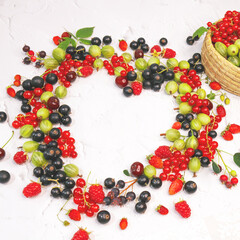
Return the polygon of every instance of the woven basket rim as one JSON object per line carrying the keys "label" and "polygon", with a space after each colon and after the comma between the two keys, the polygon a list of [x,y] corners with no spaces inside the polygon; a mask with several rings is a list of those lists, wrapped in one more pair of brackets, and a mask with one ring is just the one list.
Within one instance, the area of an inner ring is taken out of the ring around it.
{"label": "woven basket rim", "polygon": [[[230,68],[234,67],[236,70],[236,71],[240,73],[240,67],[238,67],[234,65],[231,63],[219,53],[218,52],[215,48],[212,42],[211,38],[211,33],[212,33],[211,29],[209,29],[206,35],[206,40],[209,48],[216,54],[220,57],[221,60],[225,62],[224,64],[228,66]],[[210,43],[211,41],[211,44],[208,43]]]}

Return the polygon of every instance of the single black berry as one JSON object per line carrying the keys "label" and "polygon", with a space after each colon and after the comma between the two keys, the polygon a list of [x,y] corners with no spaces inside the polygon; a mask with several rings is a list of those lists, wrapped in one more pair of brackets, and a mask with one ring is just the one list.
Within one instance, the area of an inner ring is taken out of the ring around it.
{"label": "single black berry", "polygon": [[112,40],[111,36],[109,36],[107,35],[103,37],[103,42],[106,46],[107,45],[111,44]]}
{"label": "single black berry", "polygon": [[112,188],[111,192],[115,195],[113,196],[116,197],[119,195],[120,191],[119,189],[115,187],[116,188]]}
{"label": "single black berry", "polygon": [[33,175],[38,178],[42,176],[44,174],[44,170],[40,167],[35,167],[33,170]]}
{"label": "single black berry", "polygon": [[45,174],[40,177],[40,181],[43,186],[47,186],[51,184],[53,182],[49,180],[50,178],[46,175]]}
{"label": "single black berry", "polygon": [[24,90],[18,90],[16,93],[16,97],[18,100],[22,100],[25,98],[23,96]]}
{"label": "single black berry", "polygon": [[135,41],[133,41],[130,43],[130,47],[132,50],[136,50],[138,47],[139,46],[137,42]]}
{"label": "single black berry", "polygon": [[160,69],[158,64],[154,63],[152,64],[151,64],[149,68],[152,74],[153,72],[153,74],[161,71],[160,70]]}
{"label": "single black berry", "polygon": [[2,184],[6,183],[10,180],[10,176],[9,172],[5,171],[6,170],[1,170],[0,173],[0,183],[4,183]]}
{"label": "single black berry", "polygon": [[125,182],[122,180],[118,180],[117,185],[116,183],[116,187],[121,189],[125,187]]}
{"label": "single black berry", "polygon": [[102,211],[99,211],[97,215],[97,219],[99,223],[104,224],[108,223],[110,221],[111,217],[109,212],[105,210],[100,210]]}
{"label": "single black berry", "polygon": [[140,37],[140,39],[139,37],[137,41],[138,45],[145,44],[145,39],[143,37]]}
{"label": "single black berry", "polygon": [[138,177],[137,181],[140,186],[147,186],[149,182],[149,180],[147,176],[143,175],[142,175]]}
{"label": "single black berry", "polygon": [[26,52],[30,51],[30,47],[27,45],[23,45],[25,46],[21,49],[25,52]]}
{"label": "single black berry", "polygon": [[56,170],[55,166],[52,164],[48,164],[45,169],[45,174],[49,177],[53,177],[54,173],[55,175]]}
{"label": "single black berry", "polygon": [[120,201],[120,206],[125,205],[127,202],[128,201],[126,197],[125,196],[121,196],[119,197]]}
{"label": "single black berry", "polygon": [[32,81],[33,80],[28,79],[22,82],[22,86],[24,90],[29,90],[29,91],[33,90]]}
{"label": "single black berry", "polygon": [[61,158],[57,158],[53,160],[52,163],[55,167],[57,169],[61,169],[63,165],[63,162]]}
{"label": "single black berry", "polygon": [[144,213],[146,211],[147,207],[146,203],[142,202],[138,202],[135,206],[135,208],[136,212],[140,213]]}
{"label": "single black berry", "polygon": [[190,122],[194,119],[194,118],[193,114],[189,113],[187,115],[186,113],[185,119]]}
{"label": "single black berry", "polygon": [[202,157],[203,154],[201,150],[197,149],[195,149],[195,153],[194,153],[193,157],[198,157],[198,158]]}
{"label": "single black berry", "polygon": [[44,51],[40,51],[38,54],[40,58],[45,58],[46,56],[46,52]]}
{"label": "single black berry", "polygon": [[[72,55],[72,58],[73,60],[77,60],[77,61],[82,60],[83,58],[81,58],[81,55],[77,53],[75,53]],[[85,59],[85,58],[84,59]]]}
{"label": "single black berry", "polygon": [[50,147],[52,148],[48,148],[44,151],[43,155],[44,153],[44,157],[46,160],[50,160],[55,159],[55,148]]}
{"label": "single black berry", "polygon": [[23,60],[23,63],[27,65],[29,65],[31,63],[31,59],[29,57],[25,57]]}
{"label": "single black berry", "polygon": [[181,127],[183,130],[187,130],[190,129],[190,123],[187,121],[183,121]]}
{"label": "single black berry", "polygon": [[164,71],[163,73],[164,79],[165,81],[169,81],[174,79],[174,72],[171,70],[167,70],[169,71]]}
{"label": "single black berry", "polygon": [[146,191],[144,191],[140,193],[139,197],[139,201],[146,203],[150,201],[151,200],[151,196],[150,192]]}
{"label": "single black berry", "polygon": [[190,131],[189,129],[188,136],[189,137],[191,137],[193,135],[197,138],[198,138],[198,134],[199,135],[197,131],[192,129]]}
{"label": "single black berry", "polygon": [[135,193],[131,191],[132,192],[127,192],[126,197],[128,201],[132,201],[136,198],[136,194]]}
{"label": "single black berry", "polygon": [[184,186],[184,190],[188,193],[191,193],[189,194],[196,192],[197,188],[197,184],[193,181],[187,181]]}
{"label": "single black berry", "polygon": [[58,79],[57,75],[53,73],[49,73],[46,77],[46,82],[53,85],[57,83]]}
{"label": "single black berry", "polygon": [[203,73],[204,71],[204,66],[201,64],[196,64],[195,69],[197,73]]}
{"label": "single black berry", "polygon": [[188,61],[190,65],[190,67],[194,67],[195,63],[194,59],[192,58],[188,60]]}
{"label": "single black berry", "polygon": [[114,187],[115,185],[115,180],[112,178],[106,178],[104,182],[105,187],[108,189],[110,189]]}
{"label": "single black berry", "polygon": [[137,73],[134,71],[129,71],[127,74],[127,80],[132,81],[136,80],[137,78]]}
{"label": "single black berry", "polygon": [[166,46],[168,42],[169,41],[165,38],[161,38],[159,41],[159,44],[162,46]]}
{"label": "single black berry", "polygon": [[65,104],[64,104],[60,106],[58,110],[60,114],[61,113],[63,115],[69,115],[71,113],[71,109],[70,106],[69,106]]}
{"label": "single black berry", "polygon": [[39,144],[38,149],[40,152],[45,152],[47,149],[48,148],[46,144]]}
{"label": "single black berry", "polygon": [[61,196],[61,192],[60,188],[56,187],[55,187],[51,189],[51,196],[55,198],[57,198]]}
{"label": "single black berry", "polygon": [[210,163],[210,161],[208,157],[202,157],[200,160],[202,168],[203,167],[208,167]]}
{"label": "single black berry", "polygon": [[58,114],[60,113],[54,112],[50,114],[49,117],[49,121],[53,123],[54,124],[62,122],[61,121],[61,116]]}
{"label": "single black berry", "polygon": [[91,39],[91,44],[94,45],[100,46],[101,44],[101,39],[97,37],[95,37]]}
{"label": "single black berry", "polygon": [[73,46],[69,46],[68,48],[67,46],[66,53],[69,54],[74,55],[76,52],[75,48]]}
{"label": "single black berry", "polygon": [[155,92],[160,91],[162,84],[158,83],[154,83],[152,86],[152,90],[155,91]]}
{"label": "single black berry", "polygon": [[64,188],[61,193],[61,197],[64,199],[68,199],[72,196],[72,192],[71,189],[65,188]]}
{"label": "single black berry", "polygon": [[153,177],[151,180],[150,185],[152,188],[157,189],[161,187],[162,185],[162,180],[158,177]]}
{"label": "single black berry", "polygon": [[57,148],[58,144],[57,142],[53,140],[54,141],[51,141],[47,144],[47,148]]}
{"label": "single black berry", "polygon": [[5,122],[7,118],[7,114],[5,112],[1,111],[0,112],[0,123],[1,123]]}
{"label": "single black berry", "polygon": [[151,89],[151,81],[147,80],[145,80],[141,83],[143,84],[143,89]]}
{"label": "single black berry", "polygon": [[212,138],[216,138],[217,136],[217,132],[213,130],[212,130],[208,132],[208,136],[210,136]]}
{"label": "single black berry", "polygon": [[83,45],[79,45],[78,47],[77,45],[76,52],[78,53],[82,53],[86,52],[86,50],[84,46]]}
{"label": "single black berry", "polygon": [[128,97],[132,96],[133,92],[133,89],[130,87],[128,86],[123,88],[123,92],[124,96]]}
{"label": "single black berry", "polygon": [[186,41],[188,45],[193,45],[194,41],[195,40],[191,37],[193,36],[188,36],[186,40]]}
{"label": "single black berry", "polygon": [[33,141],[40,142],[44,140],[45,134],[44,135],[43,131],[39,130],[36,130],[32,133],[31,137]]}
{"label": "single black berry", "polygon": [[113,200],[109,197],[105,197],[103,200],[103,203],[106,205],[110,205],[112,201]]}
{"label": "single black berry", "polygon": [[196,62],[199,62],[201,61],[201,54],[199,53],[195,53],[193,54],[193,58],[196,64]]}
{"label": "single black berry", "polygon": [[61,131],[57,128],[52,128],[49,132],[49,136],[53,139],[58,139],[61,135]]}
{"label": "single black berry", "polygon": [[180,113],[176,115],[176,121],[181,122],[183,122],[185,120],[185,116],[182,114]]}
{"label": "single black berry", "polygon": [[67,179],[64,183],[65,187],[71,189],[75,187],[75,181],[72,179]]}
{"label": "single black berry", "polygon": [[149,47],[148,44],[142,44],[141,47],[141,51],[142,49],[144,53],[147,53],[149,51]]}
{"label": "single black berry", "polygon": [[142,76],[144,79],[145,80],[150,80],[151,78],[151,71],[149,69],[145,69],[142,74]]}
{"label": "single black berry", "polygon": [[59,180],[57,181],[61,183],[64,182],[66,179],[66,173],[65,172],[61,170],[57,170],[54,176],[54,179]]}
{"label": "single black berry", "polygon": [[66,115],[65,115],[61,117],[61,123],[65,126],[69,126],[71,124],[72,120],[70,116]]}
{"label": "single black berry", "polygon": [[[26,85],[27,88],[32,88],[32,87],[37,88],[42,88],[44,85],[44,79],[38,76],[36,76],[32,78],[31,83],[29,86]],[[27,79],[26,81],[28,81]],[[25,89],[27,90],[29,89]],[[28,82],[27,83],[28,85]],[[31,84],[31,87],[30,86]]]}
{"label": "single black berry", "polygon": [[24,113],[31,112],[31,106],[28,104],[22,104],[21,109],[22,112]]}

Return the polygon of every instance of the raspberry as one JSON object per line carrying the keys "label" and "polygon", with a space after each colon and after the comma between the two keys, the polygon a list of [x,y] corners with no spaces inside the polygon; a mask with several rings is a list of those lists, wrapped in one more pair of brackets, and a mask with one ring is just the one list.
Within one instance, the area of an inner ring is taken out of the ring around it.
{"label": "raspberry", "polygon": [[162,215],[167,215],[169,211],[165,206],[161,205],[159,205],[156,210],[158,211],[156,212],[158,212]]}
{"label": "raspberry", "polygon": [[72,239],[70,240],[89,240],[89,233],[82,229],[79,229],[74,235]]}
{"label": "raspberry", "polygon": [[175,210],[184,218],[189,218],[191,215],[191,210],[189,206],[186,201],[182,200],[184,201],[181,201],[175,204]]}
{"label": "raspberry", "polygon": [[169,146],[160,146],[155,152],[156,156],[160,157],[162,159],[168,158],[172,156],[172,152],[170,150]]}
{"label": "raspberry", "polygon": [[80,212],[75,209],[71,209],[68,214],[68,215],[70,218],[71,219],[75,221],[80,221],[81,219],[81,217]]}
{"label": "raspberry", "polygon": [[161,53],[161,47],[159,45],[155,45],[151,48],[150,52],[151,52],[153,56],[158,57]]}
{"label": "raspberry", "polygon": [[23,192],[24,196],[28,198],[33,197],[41,193],[41,184],[37,183],[38,182],[34,182],[29,184],[23,189]]}
{"label": "raspberry", "polygon": [[163,168],[163,163],[161,158],[155,155],[150,155],[146,157],[148,158],[147,159],[149,160],[149,164],[155,167],[156,168]]}
{"label": "raspberry", "polygon": [[93,72],[93,68],[90,66],[84,66],[86,67],[82,67],[78,68],[77,74],[82,77],[86,77],[90,76]]}
{"label": "raspberry", "polygon": [[140,82],[136,81],[134,81],[131,86],[133,90],[133,94],[136,95],[140,95],[142,91],[142,84]]}
{"label": "raspberry", "polygon": [[176,56],[176,52],[174,50],[167,48],[162,51],[163,58],[168,58],[166,59],[173,58]]}
{"label": "raspberry", "polygon": [[105,196],[104,192],[103,191],[103,187],[101,185],[97,184],[93,185],[92,184],[89,188],[89,192],[90,198],[94,203],[102,203]]}
{"label": "raspberry", "polygon": [[28,156],[24,153],[26,152],[21,151],[19,152],[18,152],[15,154],[13,160],[14,158],[14,160],[17,164],[21,164],[25,163],[28,158]]}

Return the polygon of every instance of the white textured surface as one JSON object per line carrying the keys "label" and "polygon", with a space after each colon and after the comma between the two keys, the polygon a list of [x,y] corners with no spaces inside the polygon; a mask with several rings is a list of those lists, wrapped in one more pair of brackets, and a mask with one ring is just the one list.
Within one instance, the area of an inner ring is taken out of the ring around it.
{"label": "white textured surface", "polygon": [[[7,97],[5,87],[10,84],[16,72],[29,78],[40,73],[32,67],[21,64],[22,55],[21,48],[26,42],[35,51],[45,50],[50,54],[54,46],[51,40],[53,36],[61,34],[65,29],[72,31],[88,26],[95,26],[94,36],[102,37],[107,34],[113,36],[115,47],[119,39],[125,38],[128,42],[141,36],[145,37],[149,45],[157,44],[160,37],[166,36],[169,41],[168,47],[175,49],[179,60],[190,58],[194,52],[200,52],[202,39],[190,48],[184,41],[199,26],[222,17],[226,10],[239,10],[240,4],[238,0],[220,1],[195,0],[173,1],[164,0],[134,1],[104,1],[10,0],[0,0],[1,53],[0,110],[7,110],[12,121],[15,115],[20,112],[20,103]],[[76,139],[79,158],[74,162],[81,168],[81,173],[85,176],[91,171],[90,182],[103,181],[105,177],[123,178],[122,170],[128,168],[133,161],[144,161],[145,155],[152,153],[158,146],[167,142],[158,136],[172,125],[176,114],[172,109],[175,105],[174,100],[163,92],[144,91],[139,97],[125,98],[114,84],[114,78],[108,76],[104,70],[86,79],[81,79],[74,83],[74,87],[70,88],[67,98],[61,102],[69,103],[72,108],[73,123],[70,129]],[[161,190],[151,190],[152,198],[145,215],[135,214],[133,202],[122,208],[109,207],[112,217],[111,222],[105,226],[98,224],[95,218],[91,219],[84,216],[78,226],[87,227],[88,231],[92,231],[91,240],[122,239],[162,239],[213,240],[240,239],[239,232],[240,217],[239,212],[239,187],[228,190],[221,185],[210,169],[202,169],[195,180],[198,185],[198,192],[191,196],[182,192],[170,197],[167,192],[169,183],[165,183]],[[21,192],[24,187],[32,178],[32,165],[17,166],[12,159],[17,147],[23,143],[16,137],[6,148],[7,156],[0,164],[0,169],[8,170],[12,177],[8,184],[0,186],[0,225],[1,239],[10,240],[16,239],[27,240],[57,239],[62,240],[70,239],[77,228],[74,223],[65,228],[57,219],[56,214],[65,201],[51,199],[49,195],[51,187],[45,188],[39,197],[32,199],[25,199]],[[227,123],[240,123],[239,98],[229,94],[232,102],[227,108],[228,117],[220,126],[218,132],[224,129]],[[181,198],[186,199],[192,208],[192,216],[187,220],[181,218],[174,210],[174,203]],[[234,136],[234,142],[224,142],[219,139],[219,148],[233,153],[240,150],[239,144],[240,136]],[[0,125],[0,146],[4,143],[11,133],[11,127],[6,123]],[[169,208],[170,212],[167,216],[161,216],[153,210],[160,203]],[[128,217],[129,227],[124,231],[119,231],[118,222],[123,217]],[[236,169],[230,156],[225,156],[226,161]],[[140,192],[143,188],[135,187],[136,192]],[[191,176],[188,172],[185,179],[190,180]]]}

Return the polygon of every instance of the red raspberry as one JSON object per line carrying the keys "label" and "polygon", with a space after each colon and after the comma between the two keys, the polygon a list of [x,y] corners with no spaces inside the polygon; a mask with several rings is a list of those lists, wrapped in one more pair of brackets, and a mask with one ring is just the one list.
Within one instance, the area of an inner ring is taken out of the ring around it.
{"label": "red raspberry", "polygon": [[156,168],[163,168],[163,163],[161,158],[155,155],[150,155],[146,157],[148,158],[147,159],[149,160],[149,164],[155,167]]}
{"label": "red raspberry", "polygon": [[221,117],[225,117],[226,116],[226,112],[225,108],[221,105],[218,105],[216,109],[217,110],[217,114]]}
{"label": "red raspberry", "polygon": [[23,189],[23,192],[24,196],[28,198],[33,197],[41,193],[41,184],[37,183],[38,182],[34,182],[29,184]]}
{"label": "red raspberry", "polygon": [[70,218],[71,219],[75,221],[80,221],[81,219],[81,217],[80,212],[75,209],[71,209],[68,214],[68,215]]}
{"label": "red raspberry", "polygon": [[119,40],[119,47],[122,51],[126,51],[128,47],[128,45],[126,41],[124,40]]}
{"label": "red raspberry", "polygon": [[103,187],[99,184],[94,184],[96,185],[92,185],[89,187],[89,191],[90,199],[95,203],[102,203],[105,196],[104,192],[103,191]]}
{"label": "red raspberry", "polygon": [[140,82],[136,81],[134,81],[131,86],[133,90],[133,94],[136,95],[140,95],[142,91],[142,84]]}
{"label": "red raspberry", "polygon": [[19,151],[21,152],[18,152],[15,154],[13,160],[14,158],[14,160],[17,164],[21,164],[25,163],[28,158],[27,154],[23,151]]}
{"label": "red raspberry", "polygon": [[160,157],[161,159],[165,159],[171,157],[172,155],[172,153],[169,146],[160,146],[155,152],[156,156]]}
{"label": "red raspberry", "polygon": [[151,51],[152,55],[157,57],[158,56],[161,54],[161,47],[159,45],[155,45],[151,48],[150,53]]}
{"label": "red raspberry", "polygon": [[86,67],[82,67],[78,68],[77,74],[82,77],[86,77],[90,76],[93,72],[93,68],[90,66],[84,66]]}
{"label": "red raspberry", "polygon": [[159,205],[156,210],[158,211],[156,212],[158,212],[162,215],[167,215],[169,211],[165,206],[161,205]]}
{"label": "red raspberry", "polygon": [[164,58],[168,58],[166,59],[173,58],[176,56],[176,52],[174,50],[167,48],[162,51],[163,57]]}
{"label": "red raspberry", "polygon": [[191,210],[189,206],[186,201],[182,200],[184,201],[181,201],[175,204],[175,210],[184,218],[189,218],[191,215]]}
{"label": "red raspberry", "polygon": [[84,230],[85,229],[79,229],[74,235],[72,239],[70,240],[89,240],[89,233]]}

